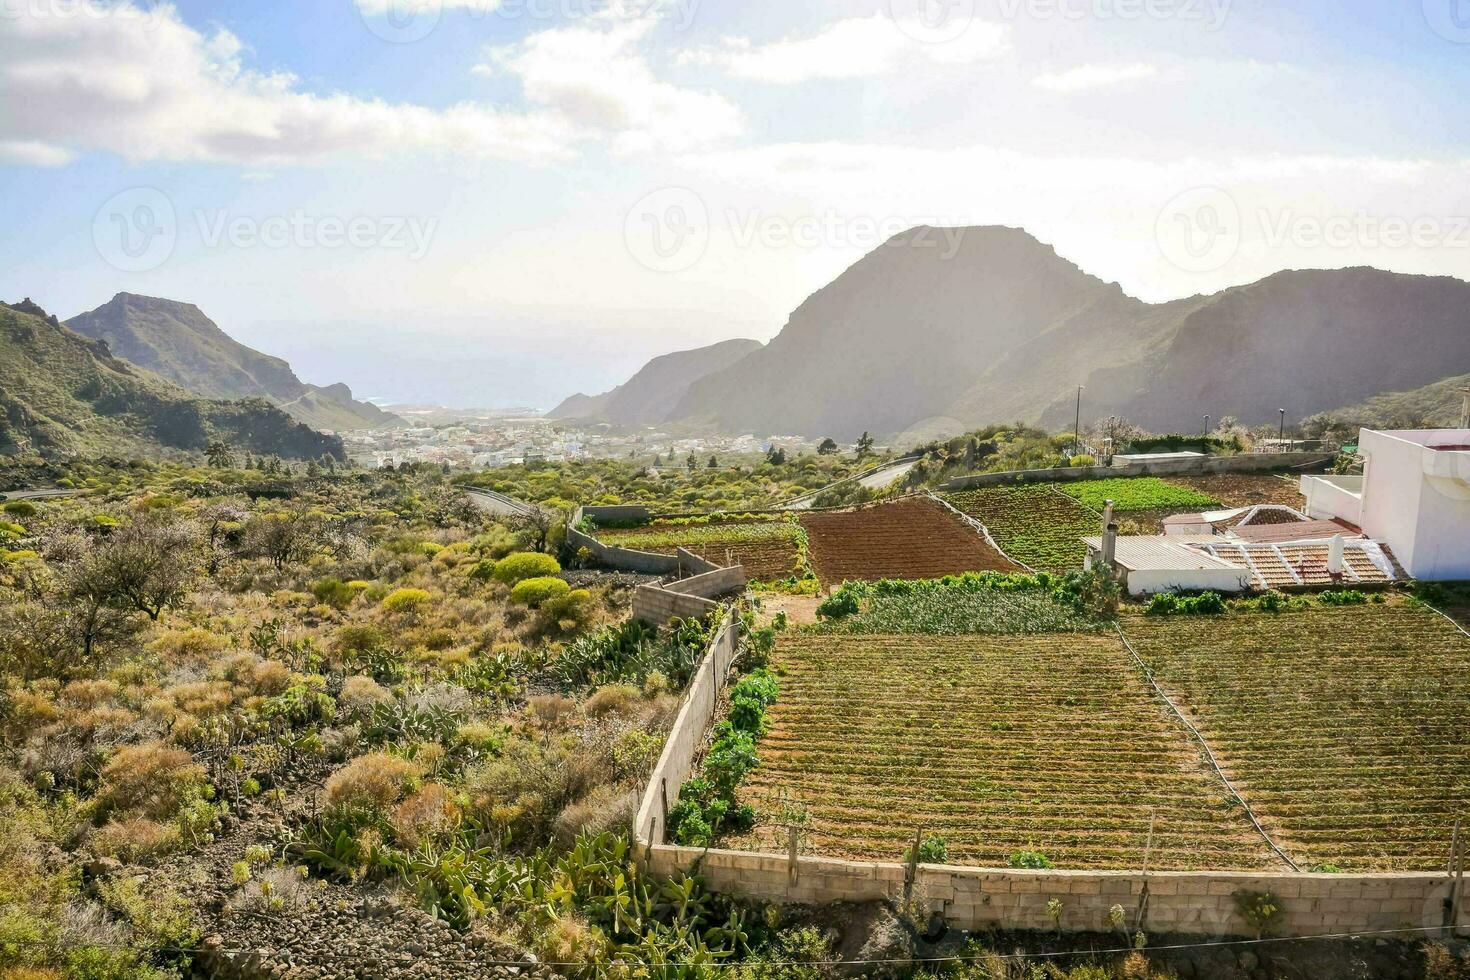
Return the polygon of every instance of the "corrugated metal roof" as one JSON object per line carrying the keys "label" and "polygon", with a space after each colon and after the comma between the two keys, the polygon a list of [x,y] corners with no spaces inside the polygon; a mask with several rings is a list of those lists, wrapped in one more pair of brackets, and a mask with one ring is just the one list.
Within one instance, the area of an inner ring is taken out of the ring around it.
{"label": "corrugated metal roof", "polygon": [[[1129,571],[1151,570],[1156,571],[1234,569],[1231,563],[1186,546],[1185,542],[1197,540],[1204,541],[1209,538],[1148,536],[1121,536],[1117,539],[1116,562]],[[1084,540],[1091,549],[1102,551],[1102,537],[1091,537]]]}

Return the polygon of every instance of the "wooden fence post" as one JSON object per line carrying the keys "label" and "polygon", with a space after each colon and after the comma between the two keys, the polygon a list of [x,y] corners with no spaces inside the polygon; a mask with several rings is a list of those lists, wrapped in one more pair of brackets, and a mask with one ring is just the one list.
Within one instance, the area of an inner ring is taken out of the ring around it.
{"label": "wooden fence post", "polygon": [[920,848],[923,837],[923,829],[919,828],[916,832],[914,842],[911,849],[906,866],[904,897],[906,902],[911,898],[914,886],[916,882]]}
{"label": "wooden fence post", "polygon": [[[661,795],[662,825],[666,834],[667,833],[669,809],[667,790],[667,779],[661,776],[660,781]],[[651,843],[658,843],[659,839],[656,837],[651,837]]]}
{"label": "wooden fence post", "polygon": [[1464,899],[1464,883],[1466,859],[1466,853],[1470,848],[1470,842],[1460,836],[1458,858],[1456,862],[1455,877],[1452,891],[1450,928],[1452,937],[1459,934],[1460,918],[1463,909]]}
{"label": "wooden fence post", "polygon": [[1154,842],[1156,811],[1151,808],[1145,849],[1141,873],[1142,881],[1138,905],[1136,912],[1136,932],[1147,932],[1146,925],[1149,899],[1150,895],[1149,882],[1149,866]]}
{"label": "wooden fence post", "polygon": [[788,867],[789,880],[792,885],[797,883],[799,875],[799,829],[794,823],[788,826]]}
{"label": "wooden fence post", "polygon": [[1459,889],[1456,878],[1457,866],[1461,865],[1460,854],[1461,844],[1460,839],[1461,821],[1457,818],[1453,831],[1449,859],[1447,863],[1447,878],[1449,885],[1449,893],[1446,897],[1444,904],[1443,928],[1449,936],[1453,936],[1454,931],[1458,923],[1457,912]]}

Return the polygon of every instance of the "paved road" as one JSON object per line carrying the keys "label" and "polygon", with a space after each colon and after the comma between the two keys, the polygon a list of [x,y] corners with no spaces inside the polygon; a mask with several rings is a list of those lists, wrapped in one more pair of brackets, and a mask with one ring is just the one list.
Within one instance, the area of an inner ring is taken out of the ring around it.
{"label": "paved road", "polygon": [[47,489],[0,492],[0,501],[7,502],[14,500],[20,500],[43,499],[76,495],[80,491],[69,489]]}
{"label": "paved road", "polygon": [[[874,490],[887,488],[905,476],[920,459],[916,458],[893,461],[857,479],[861,486]],[[816,498],[830,489],[847,485],[851,482],[851,478],[811,492],[786,503],[783,509],[790,510],[802,510],[811,509]]]}
{"label": "paved road", "polygon": [[877,471],[863,478],[859,481],[863,487],[870,489],[884,489],[896,483],[910,472],[919,461],[918,459],[911,459],[897,464],[888,468]]}
{"label": "paved road", "polygon": [[466,487],[466,492],[473,504],[482,510],[499,517],[516,517],[525,515],[534,509],[532,505],[495,492]]}

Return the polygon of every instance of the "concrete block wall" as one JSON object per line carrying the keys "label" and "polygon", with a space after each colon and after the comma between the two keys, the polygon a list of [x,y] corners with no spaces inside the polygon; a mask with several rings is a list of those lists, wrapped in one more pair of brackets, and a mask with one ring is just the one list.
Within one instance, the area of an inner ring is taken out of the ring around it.
{"label": "concrete block wall", "polygon": [[719,608],[718,603],[706,598],[678,593],[656,585],[644,585],[635,590],[632,608],[632,618],[656,625],[665,623],[674,618],[697,618],[712,613]]}
{"label": "concrete block wall", "polygon": [[1063,482],[1141,476],[1171,476],[1263,472],[1284,468],[1308,467],[1332,462],[1332,454],[1295,452],[1291,453],[1255,453],[1232,456],[1208,456],[1150,462],[1088,467],[1063,467],[1034,470],[976,474],[957,478],[942,485],[941,490],[953,491],[1019,483],[1048,482]]}
{"label": "concrete block wall", "polygon": [[704,598],[714,598],[743,592],[748,581],[742,565],[737,565],[726,568],[716,567],[712,570],[690,577],[667,583],[661,587],[666,590],[688,596],[696,596]]}
{"label": "concrete block wall", "polygon": [[[964,929],[1056,929],[1048,904],[1053,898],[1061,903],[1061,930],[1075,932],[1111,931],[1110,909],[1121,904],[1133,926],[1146,884],[1148,895],[1143,930],[1220,937],[1252,937],[1255,929],[1240,916],[1234,896],[1237,891],[1272,892],[1283,910],[1269,932],[1282,937],[1423,930],[1410,936],[1431,935],[1444,924],[1445,903],[1453,884],[1443,873],[1415,873],[1374,875],[1262,874],[1219,872],[1170,872],[1162,873],[1038,871],[919,865],[911,894],[925,909],[942,913],[950,925]],[[902,863],[862,862],[802,856],[793,868],[787,856],[652,844],[644,848],[649,867],[660,875],[697,871],[714,890],[753,900],[802,905],[904,899],[907,869]],[[1470,926],[1462,901],[1461,928]]]}
{"label": "concrete block wall", "polygon": [[667,740],[647,784],[634,825],[636,840],[662,845],[664,838],[664,802],[671,806],[677,801],[678,791],[692,773],[697,755],[707,732],[712,725],[720,694],[726,684],[731,666],[739,650],[739,623],[732,614],[727,614],[695,672]]}
{"label": "concrete block wall", "polygon": [[592,519],[596,523],[611,523],[644,522],[650,519],[651,512],[648,507],[641,505],[589,505],[581,508],[581,514]]}

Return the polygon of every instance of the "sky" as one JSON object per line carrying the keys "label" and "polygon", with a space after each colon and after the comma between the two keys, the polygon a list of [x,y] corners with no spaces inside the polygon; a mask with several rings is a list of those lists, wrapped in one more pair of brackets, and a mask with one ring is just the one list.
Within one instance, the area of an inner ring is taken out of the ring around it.
{"label": "sky", "polygon": [[348,382],[359,397],[466,407],[551,406],[571,392],[606,390],[654,355],[740,336],[769,340],[801,301],[888,237],[917,224],[1022,226],[1085,270],[1152,302],[1221,289],[1289,268],[1373,267],[1470,279],[1470,2],[1462,0],[480,0],[0,0],[0,299],[32,298],[65,319],[125,291],[194,302],[236,339],[288,359],[308,382]]}

